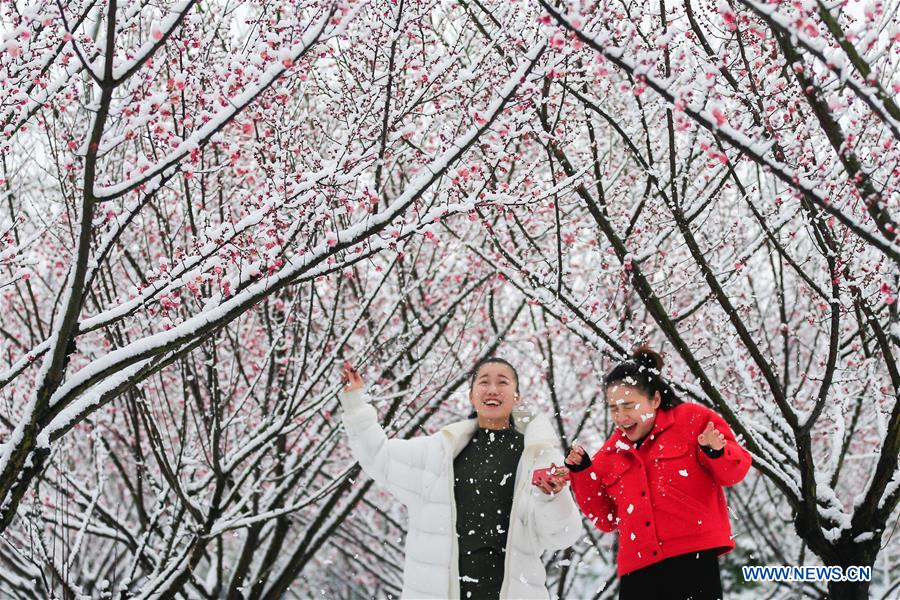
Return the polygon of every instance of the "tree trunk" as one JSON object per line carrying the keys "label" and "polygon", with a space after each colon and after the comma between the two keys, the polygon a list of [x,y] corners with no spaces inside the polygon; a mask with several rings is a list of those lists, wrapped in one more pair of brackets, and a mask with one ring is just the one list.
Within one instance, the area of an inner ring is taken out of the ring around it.
{"label": "tree trunk", "polygon": [[[870,571],[876,557],[880,542],[880,535],[874,539],[863,542],[839,544],[836,548],[835,556],[836,561],[828,566],[841,566],[846,576],[850,567],[868,567]],[[869,600],[869,593],[870,581],[832,581],[828,583],[829,596],[831,600]]]}
{"label": "tree trunk", "polygon": [[832,600],[869,600],[869,582],[833,582],[828,583],[829,597]]}

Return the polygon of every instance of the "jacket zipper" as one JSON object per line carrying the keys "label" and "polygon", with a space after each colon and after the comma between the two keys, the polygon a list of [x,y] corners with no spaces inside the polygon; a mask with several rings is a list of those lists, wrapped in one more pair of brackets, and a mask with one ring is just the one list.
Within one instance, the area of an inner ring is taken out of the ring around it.
{"label": "jacket zipper", "polygon": [[459,582],[459,572],[458,557],[459,551],[456,521],[457,519],[455,497],[454,477],[453,466],[453,458],[450,445],[445,436],[445,454],[449,463],[445,465],[448,473],[449,499],[451,510],[451,521],[450,525],[451,547],[450,582],[449,597],[452,599],[459,599],[461,594]]}

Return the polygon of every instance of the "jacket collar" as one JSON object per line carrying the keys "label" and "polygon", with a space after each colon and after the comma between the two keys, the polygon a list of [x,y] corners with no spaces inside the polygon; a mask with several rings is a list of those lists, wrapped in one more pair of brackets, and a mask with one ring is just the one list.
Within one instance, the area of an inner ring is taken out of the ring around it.
{"label": "jacket collar", "polygon": [[[524,448],[526,449],[542,446],[551,446],[557,444],[557,438],[549,419],[545,414],[520,411],[513,411],[513,418],[516,429],[524,434]],[[468,444],[478,427],[476,419],[469,419],[449,424],[440,430],[442,434],[449,442],[454,457]]]}
{"label": "jacket collar", "polygon": [[477,429],[477,419],[469,419],[450,424],[444,427],[440,430],[442,435],[449,443],[451,451],[451,456],[455,457],[468,443]]}
{"label": "jacket collar", "polygon": [[[663,431],[669,428],[674,422],[675,418],[673,413],[674,407],[667,410],[658,409],[656,415],[653,427],[645,439],[649,441],[657,436]],[[602,450],[606,452],[627,451],[635,451],[634,443],[630,441],[620,429],[616,429],[604,446]]]}
{"label": "jacket collar", "polygon": [[660,433],[669,427],[674,423],[674,413],[673,415],[674,407],[666,410],[658,409],[657,412],[653,428],[650,433],[652,435]]}

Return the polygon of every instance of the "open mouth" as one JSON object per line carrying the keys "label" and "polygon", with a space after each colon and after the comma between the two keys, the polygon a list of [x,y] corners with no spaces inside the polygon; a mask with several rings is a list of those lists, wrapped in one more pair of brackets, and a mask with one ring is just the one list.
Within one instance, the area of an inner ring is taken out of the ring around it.
{"label": "open mouth", "polygon": [[496,399],[487,399],[482,403],[486,406],[496,407],[501,405],[502,403],[500,400]]}
{"label": "open mouth", "polygon": [[637,424],[636,423],[628,426],[623,426],[621,427],[622,431],[626,433],[626,434],[634,432],[637,426]]}

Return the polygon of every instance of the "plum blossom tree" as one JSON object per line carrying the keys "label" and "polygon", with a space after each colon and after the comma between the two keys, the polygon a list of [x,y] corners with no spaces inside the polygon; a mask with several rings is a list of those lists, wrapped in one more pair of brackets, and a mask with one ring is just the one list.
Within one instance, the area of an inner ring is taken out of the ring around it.
{"label": "plum blossom tree", "polygon": [[[611,425],[596,405],[600,375],[639,342],[649,341],[667,350],[667,374],[684,397],[719,410],[755,456],[755,474],[730,492],[739,550],[725,562],[725,586],[736,594],[748,588],[728,570],[742,564],[875,565],[875,585],[780,584],[782,597],[888,597],[897,591],[900,426],[898,186],[897,3],[621,2],[296,0],[292,2],[95,0],[15,2],[3,2],[0,284],[0,589],[17,596],[364,597],[397,595],[401,587],[403,512],[361,474],[341,441],[336,372],[345,359],[360,366],[390,436],[418,436],[466,414],[467,369],[479,358],[498,351],[520,365],[525,399],[552,414],[562,439],[601,442]],[[614,538],[589,530],[583,543],[547,558],[550,589],[561,597],[615,597]]]}
{"label": "plum blossom tree", "polygon": [[[609,3],[576,3],[564,11],[542,0],[556,71],[546,77],[541,104],[535,105],[535,136],[548,154],[544,186],[558,185],[546,210],[556,220],[551,230],[524,238],[537,243],[511,248],[515,228],[497,228],[492,255],[507,260],[510,275],[548,308],[608,349],[650,338],[667,343],[681,364],[672,373],[687,395],[721,412],[755,455],[757,470],[791,510],[791,519],[803,544],[829,566],[872,565],[890,536],[900,497],[900,378],[897,355],[900,339],[896,293],[900,263],[897,240],[899,111],[894,101],[896,53],[889,51],[898,27],[896,7],[875,6],[860,14],[843,4],[726,2],[716,11],[697,11],[692,3],[649,3],[639,7]],[[830,582],[831,597],[868,598],[867,584]],[[638,310],[617,310],[625,302]],[[596,265],[591,277],[584,265]]]}
{"label": "plum blossom tree", "polygon": [[[4,585],[18,594],[266,595],[286,593],[370,487],[353,489],[356,474],[336,445],[334,365],[340,360],[375,361],[371,372],[391,395],[386,417],[410,436],[434,414],[437,403],[461,385],[469,364],[492,347],[487,334],[508,328],[518,312],[492,311],[489,327],[466,327],[493,287],[490,270],[468,268],[429,227],[484,203],[490,211],[519,199],[442,194],[448,176],[490,127],[503,127],[514,140],[517,125],[506,113],[544,49],[539,37],[519,51],[516,68],[499,64],[489,79],[469,85],[456,59],[468,50],[465,39],[444,40],[430,3],[401,4],[387,11],[372,3],[304,2],[282,5],[111,2],[6,4],[7,41],[3,57],[4,185],[2,436],[0,451],[0,525],[4,530]],[[420,72],[412,82],[393,77]],[[397,576],[382,582],[392,591]]]}

